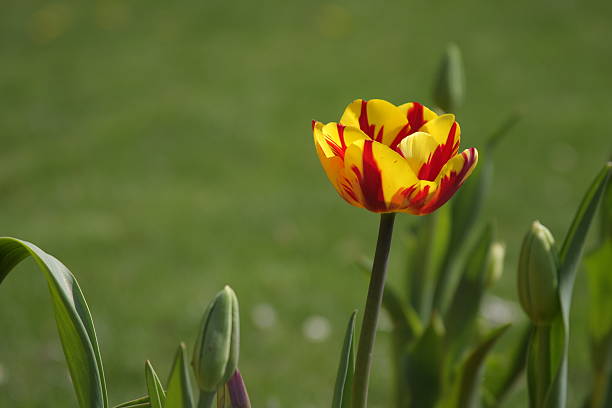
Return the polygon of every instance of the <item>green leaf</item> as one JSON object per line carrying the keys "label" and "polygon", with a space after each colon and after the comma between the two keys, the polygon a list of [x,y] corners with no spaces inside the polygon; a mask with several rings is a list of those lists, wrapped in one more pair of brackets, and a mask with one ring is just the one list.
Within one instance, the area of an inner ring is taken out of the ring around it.
{"label": "green leaf", "polygon": [[108,408],[108,402],[103,368],[93,322],[85,299],[76,279],[68,269],[58,260],[31,243],[10,237],[0,238],[0,284],[12,269],[28,256],[32,257],[43,274],[47,281],[59,334],[69,370],[80,408]]}
{"label": "green leaf", "polygon": [[152,408],[163,408],[166,399],[166,395],[164,391],[163,387],[158,377],[149,360],[147,360],[145,364],[145,375],[147,388],[150,399],[150,403]]}
{"label": "green leaf", "polygon": [[608,162],[596,177],[583,199],[567,234],[559,255],[560,261],[560,271],[559,276],[560,294],[565,323],[568,323],[572,291],[578,265],[585,239],[592,220],[603,195],[609,178],[612,171],[612,162]]}
{"label": "green leaf", "polygon": [[612,239],[610,239],[587,257],[584,262],[586,269],[589,288],[589,329],[593,353],[593,361],[597,364],[604,364],[609,353],[610,345],[612,342],[612,311],[612,274],[611,270],[612,262]]}
{"label": "green leaf", "polygon": [[387,312],[393,325],[393,330],[394,336],[399,336],[401,339],[401,343],[407,344],[420,334],[423,330],[421,321],[415,310],[409,304],[403,303],[399,295],[391,285],[385,285],[382,305]]}
{"label": "green leaf", "polygon": [[114,408],[150,408],[151,406],[149,396],[144,396],[134,400],[123,403],[115,406]]}
{"label": "green leaf", "polygon": [[341,353],[339,366],[336,379],[333,399],[332,404],[332,408],[350,408],[352,401],[352,382],[353,380],[355,359],[354,352],[354,332],[355,328],[356,310],[351,315],[346,331],[343,346]]}
{"label": "green leaf", "polygon": [[612,162],[608,162],[599,173],[585,194],[567,234],[559,255],[559,290],[561,306],[561,318],[553,326],[550,338],[551,360],[552,371],[554,375],[543,408],[565,408],[567,398],[567,382],[569,339],[570,330],[569,319],[573,287],[582,250],[587,233],[600,201],[605,191],[612,169]]}
{"label": "green leaf", "polygon": [[428,321],[431,313],[434,291],[440,268],[448,247],[451,226],[450,211],[448,207],[443,207],[433,213],[420,218],[420,222],[416,227],[416,244],[407,270],[409,283],[409,299],[410,303],[422,321]]}
{"label": "green leaf", "polygon": [[501,337],[511,325],[505,325],[494,330],[487,335],[482,342],[471,351],[462,363],[456,378],[453,382],[453,386],[450,393],[438,406],[438,408],[477,408],[481,398],[481,381],[482,371],[486,357],[500,337]]}
{"label": "green leaf", "polygon": [[409,398],[411,407],[427,408],[434,407],[442,391],[446,360],[445,331],[443,324],[438,314],[434,312],[426,329],[407,352],[404,361],[404,366],[406,383],[402,388]]}
{"label": "green leaf", "polygon": [[514,346],[510,351],[506,351],[500,355],[501,359],[493,362],[487,368],[488,375],[485,380],[488,391],[488,398],[483,406],[490,407],[498,407],[508,394],[518,379],[525,369],[526,363],[526,359],[529,342],[533,328],[530,323],[521,329],[521,334],[518,342],[515,342]]}
{"label": "green leaf", "polygon": [[482,231],[477,241],[471,249],[464,265],[460,280],[455,291],[454,295],[445,317],[446,326],[448,338],[451,343],[460,343],[466,340],[469,336],[475,319],[479,311],[482,298],[486,288],[487,271],[491,245],[493,241],[493,229],[491,225],[487,225]]}
{"label": "green leaf", "polygon": [[498,144],[518,122],[521,117],[516,113],[512,113],[496,131],[491,134],[483,149],[479,153],[479,164],[470,177],[466,181],[450,202],[451,218],[450,236],[447,250],[437,277],[433,300],[434,309],[445,311],[458,280],[458,275],[461,271],[461,266],[464,260],[466,249],[473,237],[475,228],[479,219],[481,219],[481,212],[492,182],[494,165],[493,154]]}
{"label": "green leaf", "polygon": [[178,348],[170,375],[168,380],[166,397],[165,408],[193,408],[194,406],[191,381],[190,382],[189,370],[186,357],[186,351],[185,344],[181,343]]}

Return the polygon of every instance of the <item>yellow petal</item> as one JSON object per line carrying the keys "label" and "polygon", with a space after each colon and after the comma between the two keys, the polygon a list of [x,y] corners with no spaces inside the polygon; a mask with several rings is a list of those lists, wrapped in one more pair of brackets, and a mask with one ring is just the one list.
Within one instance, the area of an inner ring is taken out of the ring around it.
{"label": "yellow petal", "polygon": [[344,162],[342,158],[338,156],[327,157],[320,144],[315,142],[316,151],[322,166],[329,180],[341,197],[351,204],[362,208],[358,196],[351,185],[351,181],[346,178],[345,171]]}
{"label": "yellow petal", "polygon": [[[458,150],[460,139],[460,127],[455,121],[455,116],[452,114],[444,114],[433,119],[424,124],[419,130],[431,134],[435,139],[438,144],[445,144],[450,141],[452,133],[452,145],[456,144]],[[450,131],[454,129],[454,132]]]}
{"label": "yellow petal", "polygon": [[358,140],[368,139],[367,136],[357,128],[346,126],[332,122],[325,125],[319,122],[313,122],[313,132],[315,139],[327,157],[337,156],[344,157],[344,152],[349,145]]}
{"label": "yellow petal", "polygon": [[421,168],[425,163],[427,163],[432,155],[439,146],[435,139],[430,134],[423,132],[416,132],[404,138],[399,145],[399,149],[401,153],[407,161],[414,173],[418,175]]}
{"label": "yellow petal", "polygon": [[345,174],[355,188],[359,188],[359,198],[364,207],[371,211],[378,212],[386,212],[399,210],[395,206],[394,199],[398,191],[409,187],[418,182],[416,176],[404,158],[396,152],[384,145],[370,140],[361,140],[355,142],[347,148],[345,155]]}
{"label": "yellow petal", "polygon": [[396,106],[386,101],[378,99],[374,99],[367,101],[359,99],[352,102],[345,110],[339,122],[345,125],[356,127],[360,129],[371,138],[376,141],[395,148],[399,143],[409,132],[409,128],[408,121],[404,113]]}

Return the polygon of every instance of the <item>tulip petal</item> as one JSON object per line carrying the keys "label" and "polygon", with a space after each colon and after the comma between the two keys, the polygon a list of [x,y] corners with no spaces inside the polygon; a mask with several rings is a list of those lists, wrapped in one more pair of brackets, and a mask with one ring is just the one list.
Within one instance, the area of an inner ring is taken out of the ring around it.
{"label": "tulip petal", "polygon": [[419,174],[420,168],[430,160],[432,155],[439,146],[435,139],[430,134],[423,132],[416,132],[403,139],[398,146],[400,152],[410,165],[415,174]]}
{"label": "tulip petal", "polygon": [[368,139],[367,136],[357,128],[347,126],[332,122],[325,125],[319,122],[313,121],[313,131],[315,142],[319,144],[327,157],[338,156],[342,158],[344,157],[344,152],[349,145],[358,140]]}
{"label": "tulip petal", "polygon": [[418,183],[418,179],[405,159],[399,154],[383,144],[370,140],[355,141],[346,151],[344,162],[346,176],[350,181],[352,187],[360,193],[359,197],[364,207],[371,211],[378,212],[398,211],[393,200],[397,191]]}
{"label": "tulip petal", "polygon": [[460,128],[453,115],[442,115],[435,119],[426,123],[420,130],[425,131],[432,135],[439,145],[432,153],[430,158],[420,168],[418,174],[420,179],[432,181],[436,179],[440,172],[447,162],[457,154],[460,141]]}
{"label": "tulip petal", "polygon": [[415,132],[419,130],[425,123],[438,117],[438,115],[434,112],[421,104],[417,102],[411,102],[399,106],[400,111],[404,114],[410,124],[411,132]]}
{"label": "tulip petal", "polygon": [[478,159],[478,151],[474,148],[470,148],[465,150],[460,154],[453,157],[443,168],[440,172],[435,181],[437,188],[434,195],[428,200],[424,204],[420,211],[421,214],[427,214],[434,211],[449,200],[459,188],[471,173],[476,166]]}
{"label": "tulip petal", "polygon": [[410,133],[410,127],[407,119],[404,113],[396,106],[384,100],[374,99],[368,101],[359,99],[352,102],[345,110],[340,121],[344,125],[357,127],[374,140],[395,149],[401,140]]}
{"label": "tulip petal", "polygon": [[344,161],[338,156],[327,157],[319,143],[315,143],[316,150],[322,166],[330,182],[343,199],[349,203],[358,207],[364,207],[360,204],[359,197],[351,184],[351,181],[346,177],[345,172]]}

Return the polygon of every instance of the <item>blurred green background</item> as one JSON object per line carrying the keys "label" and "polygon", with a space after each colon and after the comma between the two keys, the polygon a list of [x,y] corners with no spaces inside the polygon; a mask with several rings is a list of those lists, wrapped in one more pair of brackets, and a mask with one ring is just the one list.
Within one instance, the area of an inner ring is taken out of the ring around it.
{"label": "blurred green background", "polygon": [[[313,151],[310,120],[337,121],[345,105],[357,97],[431,103],[431,88],[440,55],[450,40],[462,48],[467,74],[467,103],[458,114],[464,147],[479,146],[512,109],[520,109],[525,115],[497,151],[495,183],[485,213],[497,222],[498,237],[507,243],[509,261],[496,293],[509,300],[515,300],[515,265],[521,238],[532,220],[539,219],[561,240],[582,194],[609,153],[612,73],[612,3],[603,1],[515,1],[339,2],[108,1],[91,2],[7,0],[0,15],[0,187],[1,197],[0,234],[28,239],[62,260],[79,278],[95,319],[113,404],[144,394],[143,361],[150,358],[164,377],[179,339],[192,343],[205,303],[227,282],[235,288],[241,302],[243,336],[241,365],[255,407],[313,408],[329,405],[344,327],[351,310],[362,307],[368,282],[353,261],[373,252],[378,216],[346,205],[330,187]],[[75,406],[45,286],[31,262],[25,262],[0,287],[0,407]],[[589,380],[584,318],[575,318],[570,365],[570,400],[575,404]],[[379,336],[370,406],[389,407],[386,334]],[[402,232],[414,218],[403,214],[398,220],[390,280],[402,283]],[[585,289],[582,275],[576,290],[575,315],[584,309]],[[520,388],[506,406],[526,406]],[[521,321],[521,311],[508,304],[511,316]]]}

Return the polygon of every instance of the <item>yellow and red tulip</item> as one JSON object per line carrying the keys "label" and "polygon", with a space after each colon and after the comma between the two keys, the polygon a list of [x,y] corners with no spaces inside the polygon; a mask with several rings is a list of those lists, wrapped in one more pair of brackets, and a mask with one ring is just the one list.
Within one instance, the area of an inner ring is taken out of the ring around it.
{"label": "yellow and red tulip", "polygon": [[339,122],[324,124],[313,120],[312,124],[316,149],[322,165],[330,181],[338,192],[348,203],[377,213],[400,212],[422,215],[432,212],[449,200],[471,173],[477,164],[478,154],[475,148],[468,149],[459,154],[460,128],[453,114],[438,115],[421,104],[414,102],[396,106],[384,100],[355,100],[345,110]]}

